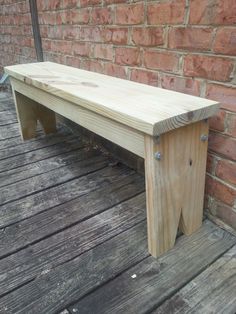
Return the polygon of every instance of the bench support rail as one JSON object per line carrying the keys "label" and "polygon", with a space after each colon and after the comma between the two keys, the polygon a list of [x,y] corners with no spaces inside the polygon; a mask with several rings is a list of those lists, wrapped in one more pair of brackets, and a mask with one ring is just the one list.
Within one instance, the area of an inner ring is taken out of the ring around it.
{"label": "bench support rail", "polygon": [[178,228],[185,234],[189,235],[196,231],[202,223],[206,164],[207,152],[208,122],[204,120],[181,127],[155,137],[145,134],[105,117],[41,90],[12,78],[13,93],[23,140],[36,137],[37,120],[41,123],[46,134],[56,132],[56,123],[55,112],[59,113],[75,122],[133,152],[145,159],[145,169],[148,234],[148,243],[150,255],[157,257],[171,249],[174,245]]}
{"label": "bench support rail", "polygon": [[13,90],[14,99],[17,113],[18,119],[20,126],[21,135],[24,140],[29,139],[36,137],[37,121],[40,122],[46,134],[52,133],[56,132],[56,119],[55,112],[27,97],[18,92]]}
{"label": "bench support rail", "polygon": [[149,250],[150,254],[156,257],[173,247],[175,242],[178,226],[184,234],[190,235],[200,227],[202,223],[204,194],[207,147],[208,125],[207,121],[201,121],[196,123],[171,131],[162,135],[158,138],[154,138],[148,135],[145,136],[145,169],[146,185],[147,207],[148,241]]}

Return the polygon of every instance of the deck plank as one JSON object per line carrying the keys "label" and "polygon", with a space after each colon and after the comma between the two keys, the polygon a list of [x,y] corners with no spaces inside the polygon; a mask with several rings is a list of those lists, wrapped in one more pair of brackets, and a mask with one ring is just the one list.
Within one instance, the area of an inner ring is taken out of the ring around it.
{"label": "deck plank", "polygon": [[72,138],[67,140],[69,141],[56,143],[55,145],[49,146],[28,152],[5,159],[0,160],[0,173],[3,173],[9,170],[18,168],[24,165],[25,165],[38,161],[42,160],[49,157],[56,156],[63,153],[70,151],[75,150],[84,146],[79,140],[75,138]]}
{"label": "deck plank", "polygon": [[[210,264],[230,248],[236,242],[236,238],[222,230],[207,220],[201,229],[191,236],[182,236],[178,239],[174,248],[156,260],[151,256],[139,264],[131,268],[112,281],[98,289],[68,309],[77,311],[81,314],[86,313],[95,313],[99,314],[112,313],[146,313],[157,306],[206,268]],[[136,278],[130,277],[136,273]]]}
{"label": "deck plank", "polygon": [[44,271],[33,281],[5,296],[0,299],[0,308],[4,308],[2,313],[45,313],[50,314],[63,310],[68,302],[75,301],[78,297],[82,296],[97,286],[138,262],[147,256],[146,237],[146,231],[145,224],[142,223],[134,227],[101,244],[93,249],[86,252],[80,256],[48,272]]}
{"label": "deck plank", "polygon": [[10,124],[17,123],[17,118],[15,113],[10,111],[7,111],[3,112],[5,111],[1,112],[0,110],[0,126],[2,126]]}
{"label": "deck plank", "polygon": [[[45,190],[25,197],[15,201],[2,205],[0,209],[0,228],[3,228],[39,213],[53,207],[69,201],[77,197],[87,194],[96,189],[103,184],[109,186],[109,184],[115,180],[119,180],[128,176],[129,176],[132,171],[125,166],[115,167],[109,166],[105,168],[84,176]],[[92,168],[95,170],[96,165]]]}
{"label": "deck plank", "polygon": [[19,136],[19,128],[18,123],[16,123],[12,124],[3,126],[0,126],[0,140],[8,139]]}
{"label": "deck plank", "polygon": [[0,174],[0,187],[4,186],[5,187],[11,184],[27,179],[31,178],[35,176],[50,172],[50,171],[64,167],[82,160],[85,159],[90,158],[99,154],[97,150],[90,149],[92,150],[87,151],[87,148],[83,148],[76,150],[66,152],[62,154],[44,159],[37,162],[20,167],[19,168],[10,170]]}
{"label": "deck plank", "polygon": [[78,137],[76,137],[71,134],[64,134],[58,133],[60,134],[54,134],[50,136],[45,137],[45,135],[38,140],[34,140],[34,141],[30,140],[26,141],[21,140],[18,145],[14,145],[6,148],[2,147],[0,151],[0,160],[19,155],[29,152],[33,151],[60,143],[64,143],[66,146],[66,142],[71,139],[75,139],[75,137],[79,143]]}
{"label": "deck plank", "polygon": [[[47,238],[16,253],[0,260],[1,276],[5,276],[5,280],[0,283],[0,295],[2,295],[18,286],[35,278],[47,270],[49,271],[60,265],[65,263],[98,245],[106,241],[110,238],[128,229],[145,220],[145,195],[142,193],[103,212],[90,218]],[[90,210],[84,203],[83,206]],[[102,267],[98,265],[96,267]],[[1,308],[1,300],[0,305]]]}
{"label": "deck plank", "polygon": [[[17,128],[15,110],[12,99],[8,94],[0,93],[0,261],[0,313],[46,313],[70,314],[75,313],[138,313],[185,313],[190,312],[203,313],[234,313],[235,295],[235,263],[236,237],[224,231],[209,221],[205,221],[202,228],[190,237],[180,236],[175,247],[157,260],[150,256],[147,250],[145,189],[144,178],[131,169],[84,145],[77,135],[59,125],[58,133],[45,136],[40,128],[37,132],[38,138],[23,142]],[[134,273],[137,278],[131,278]]]}
{"label": "deck plank", "polygon": [[140,193],[144,192],[144,181],[142,177],[136,174],[131,174],[131,175],[121,179],[112,177],[109,186],[104,182],[95,190],[87,194],[83,195],[65,203],[52,208],[41,213],[7,227],[4,230],[0,229],[0,258],[13,253],[14,252],[64,229],[68,227],[91,217],[135,196]]}
{"label": "deck plank", "polygon": [[207,269],[194,279],[156,310],[152,314],[179,313],[209,313],[236,314],[236,246],[228,251]]}
{"label": "deck plank", "polygon": [[[84,175],[106,167],[109,163],[109,161],[106,157],[99,155],[101,156],[94,156],[88,159],[82,160],[66,166],[63,166],[58,169],[54,169],[46,173],[41,174],[34,177],[17,182],[10,185],[4,186],[0,188],[1,200],[1,204],[5,204],[27,196],[47,189],[48,188],[58,185],[73,179],[78,178]],[[77,151],[78,155],[80,154],[80,151]],[[84,154],[81,155],[84,156]]]}

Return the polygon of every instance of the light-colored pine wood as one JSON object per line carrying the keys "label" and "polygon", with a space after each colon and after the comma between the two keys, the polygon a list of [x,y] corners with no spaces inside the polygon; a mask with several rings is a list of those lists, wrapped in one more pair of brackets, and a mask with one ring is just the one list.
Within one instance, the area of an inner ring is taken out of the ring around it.
{"label": "light-colored pine wood", "polygon": [[[41,122],[47,134],[55,129],[55,112],[75,122],[101,136],[140,156],[145,158],[145,165],[149,250],[152,255],[157,257],[174,246],[178,225],[185,234],[191,234],[201,226],[202,218],[207,146],[207,141],[201,141],[201,135],[208,135],[208,127],[207,118],[217,112],[219,106],[217,102],[136,83],[49,62],[38,63],[6,67],[6,72],[10,75],[23,138],[31,138],[35,136],[37,120]],[[159,152],[161,156],[161,160],[156,160],[154,155]]]}
{"label": "light-colored pine wood", "polygon": [[55,113],[51,110],[43,106],[13,89],[14,100],[15,104],[20,127],[21,135],[24,140],[29,139],[36,137],[37,121],[41,121],[40,122],[46,134],[48,134],[56,132],[56,122]]}
{"label": "light-colored pine wood", "polygon": [[127,125],[150,135],[157,135],[182,126],[188,124],[207,118],[215,114],[219,106],[217,102],[188,95],[116,78],[49,62],[38,63],[19,65],[6,67],[5,70],[10,76],[49,93],[56,96],[85,108],[123,124]]}
{"label": "light-colored pine wood", "polygon": [[28,97],[27,99],[38,102],[45,105],[50,109],[77,123],[95,133],[113,142],[138,155],[139,156],[144,157],[144,136],[142,133],[127,126],[107,118],[93,112],[73,103],[69,102],[37,88],[30,86],[12,78],[11,80],[13,89]]}
{"label": "light-colored pine wood", "polygon": [[[149,251],[155,258],[174,246],[177,230],[180,222],[180,227],[184,233],[191,234],[201,226],[202,220],[205,173],[207,150],[207,141],[201,141],[201,135],[208,135],[208,122],[201,121],[161,135],[158,140],[148,135],[145,136],[145,170],[146,184],[147,206],[148,236]],[[158,151],[161,156],[160,160],[155,159],[155,155]]]}

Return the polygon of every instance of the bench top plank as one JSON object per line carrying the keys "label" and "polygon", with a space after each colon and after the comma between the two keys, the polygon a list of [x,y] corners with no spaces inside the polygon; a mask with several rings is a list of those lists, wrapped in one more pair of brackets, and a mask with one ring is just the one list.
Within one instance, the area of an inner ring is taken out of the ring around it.
{"label": "bench top plank", "polygon": [[83,107],[138,130],[151,135],[157,135],[197,121],[205,119],[215,114],[219,108],[219,103],[206,99],[163,89],[113,77],[58,64],[50,62],[42,62],[38,63],[24,64],[5,67],[5,72],[14,78],[36,87],[73,103]]}

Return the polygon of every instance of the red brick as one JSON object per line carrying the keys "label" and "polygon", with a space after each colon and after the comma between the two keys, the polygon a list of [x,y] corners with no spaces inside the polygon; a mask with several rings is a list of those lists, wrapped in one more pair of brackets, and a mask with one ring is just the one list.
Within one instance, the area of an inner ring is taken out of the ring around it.
{"label": "red brick", "polygon": [[236,229],[236,211],[234,211],[231,207],[221,203],[222,202],[217,202],[217,204],[216,206],[213,214],[216,216],[228,225],[234,227],[232,228]]}
{"label": "red brick", "polygon": [[227,134],[228,134],[233,137],[236,137],[236,114],[230,114],[226,115],[228,116],[228,127]]}
{"label": "red brick", "polygon": [[162,88],[184,93],[199,96],[200,94],[200,82],[192,79],[179,77],[167,75],[162,75],[161,84]]}
{"label": "red brick", "polygon": [[228,205],[233,206],[236,195],[236,189],[232,187],[226,185],[216,179],[213,178],[207,175],[206,180],[206,194],[207,194],[216,199]]}
{"label": "red brick", "polygon": [[72,67],[80,68],[81,61],[80,59],[73,56],[66,56],[66,57],[65,61],[66,60],[65,64],[69,66],[74,66]]}
{"label": "red brick", "polygon": [[185,6],[185,0],[173,0],[162,3],[149,4],[147,8],[147,16],[148,24],[154,25],[165,24],[181,24],[184,22]]}
{"label": "red brick", "polygon": [[220,102],[221,104],[221,108],[231,111],[236,112],[236,88],[233,88],[221,85],[215,84],[208,84],[207,86],[206,97],[209,99],[215,100]]}
{"label": "red brick", "polygon": [[214,25],[221,24],[219,25],[228,24],[236,24],[236,1],[234,0],[191,0],[190,5],[190,11],[189,24],[203,24],[207,25],[216,24]]}
{"label": "red brick", "polygon": [[214,57],[199,55],[189,55],[185,57],[184,62],[184,74],[187,76],[192,76],[205,78],[214,80],[223,81],[228,81],[230,80],[230,76],[234,66],[233,62],[229,59],[228,58]]}
{"label": "red brick", "polygon": [[168,47],[174,49],[178,49],[193,50],[191,51],[198,50],[205,51],[210,49],[211,45],[212,35],[212,29],[210,28],[197,28],[187,27],[189,28],[181,27],[174,27],[176,28],[171,28],[169,32]]}
{"label": "red brick", "polygon": [[112,22],[112,16],[111,9],[107,8],[94,8],[92,11],[91,15],[91,19],[92,23],[97,25],[102,24],[100,25],[107,24],[111,24]]}
{"label": "red brick", "polygon": [[221,133],[216,133],[210,132],[209,139],[209,150],[223,156],[232,160],[236,160],[236,139],[234,139],[230,137],[219,134]]}
{"label": "red brick", "polygon": [[217,165],[216,170],[216,176],[225,181],[229,183],[234,184],[236,185],[236,163],[226,160],[220,160]]}
{"label": "red brick", "polygon": [[220,110],[218,113],[209,119],[209,124],[210,128],[215,130],[223,132],[225,129],[225,118],[226,114],[224,110]]}
{"label": "red brick", "polygon": [[179,58],[175,53],[169,52],[163,52],[150,50],[146,50],[144,54],[144,63],[147,68],[174,72],[178,71]]}
{"label": "red brick", "polygon": [[65,54],[70,54],[71,52],[72,46],[72,42],[66,41],[55,41],[55,40],[51,42],[51,48],[50,50],[54,52],[59,52]]}
{"label": "red brick", "polygon": [[118,5],[116,9],[116,23],[119,24],[129,25],[136,24],[140,24],[144,22],[144,6],[141,2],[140,4],[124,5]]}
{"label": "red brick", "polygon": [[131,37],[134,44],[144,46],[159,46],[164,44],[164,39],[163,28],[159,27],[160,28],[150,27],[152,28],[142,27],[134,27],[132,30],[132,32]]}
{"label": "red brick", "polygon": [[96,58],[103,59],[107,60],[112,61],[113,57],[113,47],[112,45],[96,44],[94,48],[94,57]]}
{"label": "red brick", "polygon": [[127,77],[127,75],[125,71],[125,68],[122,66],[111,63],[105,63],[104,66],[104,74],[105,74],[116,77],[126,79]]}
{"label": "red brick", "polygon": [[119,47],[115,49],[115,61],[117,64],[124,65],[130,65],[135,66],[140,64],[140,50],[136,48],[127,48]]}
{"label": "red brick", "polygon": [[127,44],[128,36],[128,29],[126,28],[105,28],[102,32],[102,37],[104,42],[107,43],[112,43],[118,45],[122,45]]}
{"label": "red brick", "polygon": [[157,86],[158,80],[158,74],[155,72],[153,72],[141,69],[131,69],[131,75],[130,79],[137,82],[150,85]]}
{"label": "red brick", "polygon": [[74,42],[72,48],[73,54],[76,56],[84,56],[89,57],[91,53],[91,45],[88,43],[78,42]]}
{"label": "red brick", "polygon": [[80,5],[81,7],[85,7],[99,5],[102,3],[102,0],[80,0]]}
{"label": "red brick", "polygon": [[[76,40],[81,39],[80,36],[80,31],[77,27],[70,25],[65,25],[61,31],[59,36],[65,40]],[[52,38],[50,33],[47,37],[46,35],[45,37]]]}
{"label": "red brick", "polygon": [[82,65],[81,63],[81,68],[85,69],[86,70],[92,71],[94,72],[103,73],[103,65],[100,61],[96,60],[83,60]]}
{"label": "red brick", "polygon": [[213,173],[214,169],[214,159],[213,155],[208,154],[207,156],[207,160],[206,171],[211,174]]}
{"label": "red brick", "polygon": [[128,1],[126,0],[104,0],[104,3],[108,5],[111,4],[125,3]]}
{"label": "red brick", "polygon": [[236,28],[222,28],[217,31],[213,47],[213,51],[218,53],[230,55],[236,55]]}
{"label": "red brick", "polygon": [[86,9],[73,10],[70,17],[72,25],[73,24],[88,24],[89,22],[90,17],[90,13],[89,9],[86,8]]}
{"label": "red brick", "polygon": [[[70,8],[76,8],[78,1],[79,0],[65,0],[63,1],[59,1],[61,2],[60,6],[61,4],[61,8],[67,9]],[[42,1],[37,1],[40,2]]]}
{"label": "red brick", "polygon": [[79,33],[80,39],[86,41],[94,42],[98,42],[102,41],[102,32],[100,28],[99,27],[91,26],[87,26],[85,27],[81,27],[81,29]]}

